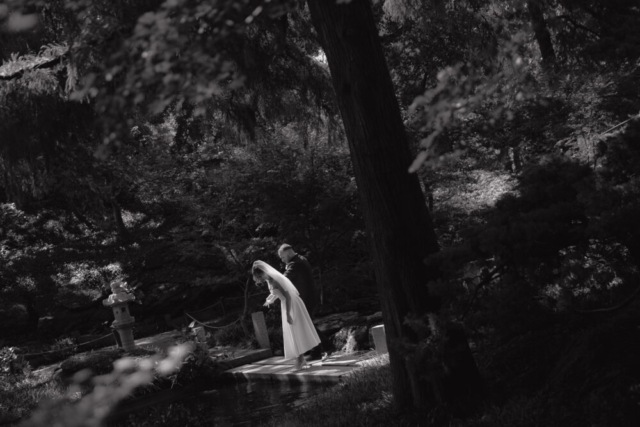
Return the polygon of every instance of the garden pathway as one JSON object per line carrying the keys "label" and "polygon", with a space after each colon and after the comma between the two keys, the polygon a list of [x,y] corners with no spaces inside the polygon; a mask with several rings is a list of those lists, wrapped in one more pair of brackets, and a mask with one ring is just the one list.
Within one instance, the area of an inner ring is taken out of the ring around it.
{"label": "garden pathway", "polygon": [[301,370],[294,369],[294,360],[285,360],[282,356],[271,357],[227,370],[222,374],[243,380],[267,380],[301,382],[322,382],[335,383],[345,376],[364,366],[379,355],[375,350],[364,353],[333,355],[324,361],[318,360],[308,362],[309,367]]}

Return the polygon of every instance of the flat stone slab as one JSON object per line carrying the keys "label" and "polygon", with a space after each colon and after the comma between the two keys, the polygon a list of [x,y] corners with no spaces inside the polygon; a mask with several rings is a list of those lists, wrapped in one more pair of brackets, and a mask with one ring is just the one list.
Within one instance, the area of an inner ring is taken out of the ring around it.
{"label": "flat stone slab", "polygon": [[238,379],[255,380],[273,380],[278,381],[334,383],[339,381],[342,376],[358,368],[357,366],[311,366],[305,369],[297,370],[292,365],[276,365],[250,364],[228,370],[223,373],[224,375],[231,376]]}
{"label": "flat stone slab", "polygon": [[255,362],[255,364],[264,365],[294,365],[295,363],[294,359],[286,359],[281,356],[273,356],[275,357],[270,357],[266,359]]}
{"label": "flat stone slab", "polygon": [[371,351],[371,352],[351,354],[332,356],[327,359],[322,361],[315,362],[323,366],[360,366],[361,362],[377,355],[376,351]]}
{"label": "flat stone slab", "polygon": [[339,382],[341,378],[353,372],[362,366],[362,364],[373,357],[377,356],[377,352],[372,351],[365,353],[334,355],[323,361],[317,360],[308,362],[309,367],[298,371],[294,367],[294,360],[281,357],[271,357],[242,366],[227,370],[223,374],[237,379],[252,380],[266,380],[304,382]]}

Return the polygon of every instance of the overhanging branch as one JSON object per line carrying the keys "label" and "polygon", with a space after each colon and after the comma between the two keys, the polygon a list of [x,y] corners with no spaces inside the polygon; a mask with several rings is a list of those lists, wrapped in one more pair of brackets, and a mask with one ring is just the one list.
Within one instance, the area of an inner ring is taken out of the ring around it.
{"label": "overhanging branch", "polygon": [[0,80],[8,81],[20,78],[24,73],[26,71],[38,69],[47,69],[52,68],[59,64],[67,54],[66,53],[56,57],[42,58],[36,58],[40,60],[27,64],[11,73],[5,74],[0,71]]}
{"label": "overhanging branch", "polygon": [[615,306],[607,308],[598,309],[590,310],[584,310],[572,309],[573,312],[581,315],[600,314],[605,314],[613,312],[623,308],[630,304],[640,293],[640,285],[626,300]]}
{"label": "overhanging branch", "polygon": [[557,19],[561,19],[566,21],[568,22],[576,28],[581,29],[594,35],[598,37],[598,38],[602,38],[600,34],[594,30],[583,25],[577,22],[567,15],[561,15],[556,17]]}

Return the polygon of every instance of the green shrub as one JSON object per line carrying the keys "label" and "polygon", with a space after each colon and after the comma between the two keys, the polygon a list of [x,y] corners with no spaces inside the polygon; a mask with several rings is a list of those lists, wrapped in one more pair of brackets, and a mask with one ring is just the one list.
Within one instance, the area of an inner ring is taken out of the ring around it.
{"label": "green shrub", "polygon": [[67,386],[61,381],[46,375],[30,373],[24,376],[16,377],[12,376],[4,377],[0,380],[0,425],[14,424],[30,414],[42,400],[61,398],[64,394]]}
{"label": "green shrub", "polygon": [[0,349],[0,375],[11,375],[18,376],[27,375],[31,370],[29,363],[20,355],[16,353],[14,347],[5,347]]}
{"label": "green shrub", "polygon": [[190,342],[191,349],[182,362],[176,372],[168,376],[168,380],[174,385],[180,385],[185,386],[197,384],[213,380],[224,369],[216,361],[209,356],[208,346],[204,343],[194,341]]}
{"label": "green shrub", "polygon": [[219,329],[214,330],[211,334],[211,337],[208,341],[210,345],[215,346],[252,346],[252,344],[255,340],[254,334],[247,335],[239,321],[232,324]]}

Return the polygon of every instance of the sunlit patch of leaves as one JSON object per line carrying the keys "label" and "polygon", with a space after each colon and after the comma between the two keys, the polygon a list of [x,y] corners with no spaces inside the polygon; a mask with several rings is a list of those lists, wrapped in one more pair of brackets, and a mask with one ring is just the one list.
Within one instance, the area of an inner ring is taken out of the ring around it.
{"label": "sunlit patch of leaves", "polygon": [[122,211],[122,218],[127,228],[134,228],[147,219],[147,215],[143,213],[139,212],[134,212],[124,209]]}
{"label": "sunlit patch of leaves", "polygon": [[438,210],[448,211],[449,210],[459,210],[468,213],[485,209],[494,206],[497,200],[505,194],[513,190],[515,186],[515,180],[509,174],[486,170],[479,169],[475,170],[454,172],[453,181],[451,186],[437,185],[434,190],[434,203]]}
{"label": "sunlit patch of leaves", "polygon": [[108,288],[109,284],[115,280],[124,277],[120,263],[115,263],[100,266],[96,261],[86,261],[84,262],[77,262],[65,263],[61,265],[58,271],[52,278],[58,289],[60,299],[66,299],[72,297],[84,296],[92,300],[96,299],[102,295],[104,289]]}

